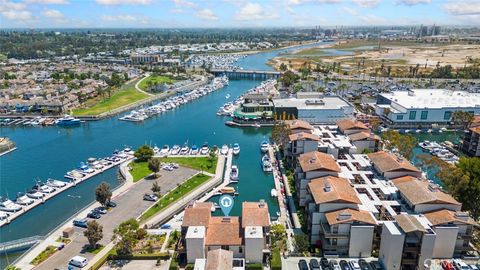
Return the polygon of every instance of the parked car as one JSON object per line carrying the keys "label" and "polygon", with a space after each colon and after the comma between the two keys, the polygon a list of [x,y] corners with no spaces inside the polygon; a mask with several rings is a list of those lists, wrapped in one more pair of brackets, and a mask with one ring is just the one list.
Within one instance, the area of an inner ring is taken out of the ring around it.
{"label": "parked car", "polygon": [[309,261],[309,263],[310,269],[313,270],[320,270],[320,265],[318,261],[319,260],[317,260],[313,258]]}
{"label": "parked car", "polygon": [[330,269],[333,270],[341,270],[341,268],[336,260],[330,260],[329,265]]}
{"label": "parked car", "polygon": [[99,219],[101,218],[101,214],[97,212],[93,211],[92,211],[88,213],[87,216],[89,218],[95,219]]}
{"label": "parked car", "polygon": [[78,227],[87,228],[87,220],[85,219],[76,219],[73,221],[73,225]]}
{"label": "parked car", "polygon": [[349,263],[351,267],[352,270],[361,270],[360,266],[358,262],[359,261],[353,260],[352,259]]}
{"label": "parked car", "polygon": [[108,201],[110,202],[107,202],[106,206],[109,207],[113,208],[117,206],[117,203],[113,201]]}
{"label": "parked car", "polygon": [[322,269],[323,270],[329,270],[331,269],[327,258],[323,257],[320,260],[320,265]]}
{"label": "parked car", "polygon": [[370,264],[371,269],[374,270],[382,270],[383,268],[381,264],[377,261],[371,261]]}
{"label": "parked car", "polygon": [[160,228],[163,229],[170,229],[173,227],[169,224],[163,224],[163,226],[162,224]]}
{"label": "parked car", "polygon": [[308,264],[307,264],[306,260],[302,259],[300,260],[299,260],[298,264],[299,270],[309,270]]}
{"label": "parked car", "polygon": [[80,256],[77,255],[70,259],[69,263],[70,265],[82,268],[86,266],[88,264],[88,260],[84,257]]}
{"label": "parked car", "polygon": [[359,259],[358,264],[360,265],[360,269],[363,270],[371,270],[371,268],[369,264],[363,259]]}
{"label": "parked car", "polygon": [[99,213],[103,215],[103,214],[107,214],[108,211],[107,210],[105,207],[98,207],[94,209],[94,211]]}
{"label": "parked car", "polygon": [[453,263],[447,260],[445,260],[441,262],[441,266],[443,270],[455,270],[455,268],[453,264],[451,264]]}
{"label": "parked car", "polygon": [[470,268],[466,263],[459,259],[454,259],[453,262],[454,265],[457,270],[470,270]]}
{"label": "parked car", "polygon": [[346,260],[341,260],[339,264],[342,270],[352,270],[350,266]]}
{"label": "parked car", "polygon": [[155,202],[159,199],[158,198],[156,195],[150,194],[146,194],[143,196],[143,200]]}
{"label": "parked car", "polygon": [[470,266],[469,264],[470,269],[475,270],[479,270],[479,268],[475,265],[471,264]]}

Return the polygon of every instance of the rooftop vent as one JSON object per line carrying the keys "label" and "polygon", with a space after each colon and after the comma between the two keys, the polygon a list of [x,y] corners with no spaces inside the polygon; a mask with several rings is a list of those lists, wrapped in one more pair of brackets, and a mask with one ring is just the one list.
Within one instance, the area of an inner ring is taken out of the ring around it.
{"label": "rooftop vent", "polygon": [[469,217],[468,213],[464,212],[456,212],[454,215],[457,219],[466,221],[470,218]]}
{"label": "rooftop vent", "polygon": [[198,233],[198,228],[194,228],[193,232],[196,233]]}
{"label": "rooftop vent", "polygon": [[352,216],[351,213],[345,212],[340,213],[337,217],[337,220],[344,220],[351,219]]}
{"label": "rooftop vent", "polygon": [[222,223],[230,223],[231,222],[231,218],[229,217],[223,217],[222,219]]}
{"label": "rooftop vent", "polygon": [[323,100],[319,99],[313,99],[309,100],[306,100],[305,103],[307,105],[325,105],[325,102]]}
{"label": "rooftop vent", "polygon": [[259,202],[259,208],[264,208],[265,206],[265,200],[263,199],[262,198]]}
{"label": "rooftop vent", "polygon": [[397,156],[397,161],[399,162],[403,162],[404,160],[405,159],[401,156]]}
{"label": "rooftop vent", "polygon": [[324,190],[325,192],[329,192],[331,189],[331,184],[329,182],[325,182],[324,186]]}
{"label": "rooftop vent", "polygon": [[312,157],[309,161],[310,164],[312,164],[316,162],[316,157]]}
{"label": "rooftop vent", "polygon": [[433,184],[429,184],[428,187],[429,191],[434,192],[438,191],[438,187],[437,186]]}
{"label": "rooftop vent", "polygon": [[252,227],[251,232],[250,230],[250,235],[252,235],[256,234],[256,227]]}

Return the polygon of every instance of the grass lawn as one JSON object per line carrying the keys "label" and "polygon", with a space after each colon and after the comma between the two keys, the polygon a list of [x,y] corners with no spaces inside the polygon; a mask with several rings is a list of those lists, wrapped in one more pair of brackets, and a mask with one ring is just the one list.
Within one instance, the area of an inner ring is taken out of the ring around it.
{"label": "grass lawn", "polygon": [[166,194],[150,208],[140,217],[140,221],[144,221],[153,216],[166,207],[180,199],[182,197],[189,193],[196,188],[207,181],[211,177],[203,174],[197,174],[189,179],[179,186],[172,190]]}
{"label": "grass lawn", "polygon": [[49,246],[44,250],[32,260],[31,264],[35,265],[39,265],[39,264],[47,259],[51,256],[58,250],[57,247],[53,246]]}
{"label": "grass lawn", "polygon": [[133,161],[128,165],[133,169],[129,171],[132,176],[134,182],[136,182],[147,176],[153,172],[148,168],[148,162],[137,162]]}
{"label": "grass lawn", "polygon": [[212,160],[211,161],[209,157],[164,157],[158,159],[162,162],[171,163],[178,163],[179,165],[201,171],[203,165],[203,171],[208,172],[213,174],[215,173],[217,161],[217,157],[216,157]]}
{"label": "grass lawn", "polygon": [[176,80],[169,78],[171,77],[164,76],[152,75],[143,80],[139,83],[139,88],[145,91],[148,91],[148,83],[149,81],[153,84],[151,85],[167,83],[168,84],[174,83]]}
{"label": "grass lawn", "polygon": [[86,253],[87,252],[94,254],[98,254],[105,246],[98,244],[97,244],[95,248],[90,248],[90,247],[86,249]]}
{"label": "grass lawn", "polygon": [[77,109],[73,110],[73,115],[79,116],[86,115],[97,115],[120,107],[142,100],[148,97],[146,94],[138,91],[133,87],[129,87],[114,93],[111,97],[101,101],[90,107],[82,109]]}

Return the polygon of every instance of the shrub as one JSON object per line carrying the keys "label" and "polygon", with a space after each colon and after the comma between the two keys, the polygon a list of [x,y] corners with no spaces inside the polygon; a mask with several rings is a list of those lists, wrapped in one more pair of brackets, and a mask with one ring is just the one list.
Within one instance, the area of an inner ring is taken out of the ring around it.
{"label": "shrub", "polygon": [[260,263],[248,263],[250,264],[246,264],[246,270],[263,270],[263,265]]}
{"label": "shrub", "polygon": [[281,270],[282,266],[281,265],[281,256],[280,252],[278,248],[276,248],[272,250],[271,266],[271,270]]}

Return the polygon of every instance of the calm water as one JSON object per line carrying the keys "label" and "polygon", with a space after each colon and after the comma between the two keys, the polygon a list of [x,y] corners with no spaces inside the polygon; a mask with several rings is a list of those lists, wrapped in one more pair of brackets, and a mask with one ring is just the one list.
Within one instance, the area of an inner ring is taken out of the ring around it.
{"label": "calm water", "polygon": [[[120,149],[126,146],[136,148],[144,143],[158,146],[188,143],[200,145],[207,141],[210,145],[217,145],[239,143],[241,148],[241,154],[232,161],[240,167],[240,181],[236,188],[240,194],[236,198],[231,215],[240,215],[242,201],[256,201],[266,199],[273,217],[278,210],[278,203],[270,198],[270,191],[273,186],[273,176],[264,174],[260,167],[259,143],[271,133],[269,128],[232,128],[224,125],[225,119],[215,115],[218,108],[226,102],[225,95],[230,94],[233,99],[261,82],[257,80],[231,80],[229,86],[182,106],[175,110],[147,120],[138,124],[120,121],[115,117],[99,121],[85,123],[79,128],[66,129],[55,127],[34,128],[28,127],[0,127],[0,136],[11,138],[17,145],[18,149],[0,158],[0,195],[14,199],[17,193],[32,188],[35,179],[45,180],[49,178],[62,179],[65,172],[76,167],[79,163],[90,157],[102,157],[110,155],[114,149]],[[106,181],[113,187],[119,186],[117,169],[111,169],[61,194],[23,215],[0,229],[0,242],[36,235],[45,235],[79,210],[94,201],[94,189],[102,181]],[[245,69],[272,70],[264,63],[286,49],[252,55],[240,60],[238,64]],[[19,254],[1,257],[0,268],[5,267],[7,260],[10,261]],[[312,44],[303,47],[316,46]]]}

